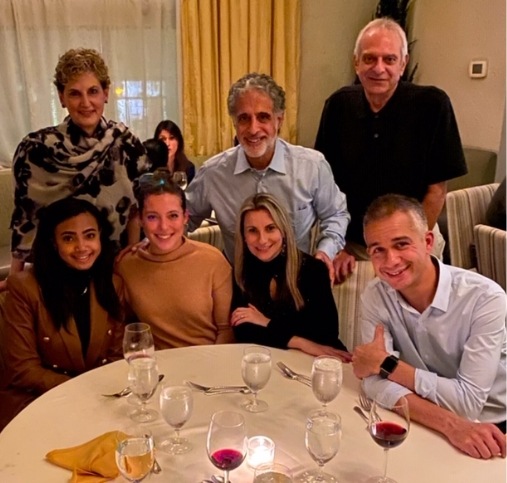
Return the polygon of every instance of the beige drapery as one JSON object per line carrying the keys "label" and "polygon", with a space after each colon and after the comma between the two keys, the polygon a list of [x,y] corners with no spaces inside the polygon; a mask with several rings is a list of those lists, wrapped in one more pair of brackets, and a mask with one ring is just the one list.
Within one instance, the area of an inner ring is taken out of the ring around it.
{"label": "beige drapery", "polygon": [[297,141],[297,115],[300,53],[300,0],[182,0],[181,7],[182,55],[183,130],[189,155],[212,155],[232,146],[234,132],[231,120],[227,112],[227,94],[231,84],[248,72],[256,72],[270,74],[286,93],[286,113],[280,136],[292,143]]}

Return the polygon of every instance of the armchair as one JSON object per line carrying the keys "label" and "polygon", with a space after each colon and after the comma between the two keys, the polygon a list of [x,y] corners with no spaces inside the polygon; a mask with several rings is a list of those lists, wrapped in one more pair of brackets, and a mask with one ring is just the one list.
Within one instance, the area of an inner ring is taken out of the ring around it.
{"label": "armchair", "polygon": [[486,211],[496,189],[500,184],[493,183],[449,192],[446,199],[449,235],[450,256],[452,265],[467,269],[476,269],[482,274],[494,280],[505,288],[506,274],[505,276],[506,246],[507,232],[486,226]]}

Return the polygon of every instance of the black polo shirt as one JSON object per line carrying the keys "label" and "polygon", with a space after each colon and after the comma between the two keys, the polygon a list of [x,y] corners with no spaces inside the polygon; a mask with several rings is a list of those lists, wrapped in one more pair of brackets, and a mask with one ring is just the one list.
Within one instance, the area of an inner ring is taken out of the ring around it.
{"label": "black polo shirt", "polygon": [[401,81],[391,99],[377,114],[372,112],[361,85],[348,86],[340,89],[330,96],[325,103],[317,136],[315,148],[322,152],[331,165],[336,183],[347,196],[347,205],[352,219],[347,231],[346,239],[364,245],[362,230],[362,219],[369,204],[378,196],[389,193],[395,193],[410,196],[422,201],[427,191],[428,185],[444,181],[466,174],[467,170],[456,120],[449,97],[439,88],[428,86],[420,86]]}

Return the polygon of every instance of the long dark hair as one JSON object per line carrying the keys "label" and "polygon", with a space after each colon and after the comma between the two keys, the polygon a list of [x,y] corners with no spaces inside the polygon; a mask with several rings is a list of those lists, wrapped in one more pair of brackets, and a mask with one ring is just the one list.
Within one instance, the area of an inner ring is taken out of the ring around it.
{"label": "long dark hair", "polygon": [[39,222],[32,249],[34,274],[42,293],[43,300],[56,328],[66,327],[69,319],[72,314],[72,306],[75,295],[69,283],[69,269],[58,253],[55,243],[55,230],[60,223],[84,213],[88,213],[96,219],[100,233],[101,251],[89,273],[94,286],[98,303],[113,317],[120,320],[122,314],[120,303],[113,284],[114,245],[109,238],[112,232],[112,228],[105,215],[89,202],[81,199],[71,198],[66,198],[55,202],[41,209],[38,213]]}
{"label": "long dark hair", "polygon": [[163,120],[157,125],[153,138],[158,139],[162,131],[164,130],[168,132],[175,137],[178,142],[178,147],[175,154],[174,161],[174,171],[186,171],[191,164],[184,152],[184,140],[180,129],[177,124],[170,120]]}

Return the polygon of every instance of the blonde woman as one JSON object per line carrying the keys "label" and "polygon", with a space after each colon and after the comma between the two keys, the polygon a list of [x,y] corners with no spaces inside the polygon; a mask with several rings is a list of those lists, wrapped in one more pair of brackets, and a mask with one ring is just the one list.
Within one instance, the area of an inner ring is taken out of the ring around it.
{"label": "blonde woman", "polygon": [[333,355],[345,362],[350,362],[350,355],[338,336],[338,316],[331,289],[328,272],[324,263],[297,249],[293,229],[285,210],[277,199],[270,194],[258,193],[246,199],[241,208],[237,223],[235,246],[235,289],[231,321],[237,342],[254,343],[276,347],[298,349],[311,355]]}

